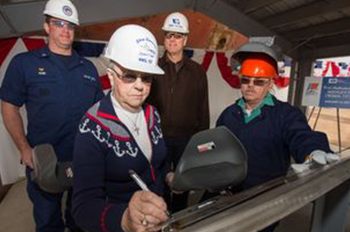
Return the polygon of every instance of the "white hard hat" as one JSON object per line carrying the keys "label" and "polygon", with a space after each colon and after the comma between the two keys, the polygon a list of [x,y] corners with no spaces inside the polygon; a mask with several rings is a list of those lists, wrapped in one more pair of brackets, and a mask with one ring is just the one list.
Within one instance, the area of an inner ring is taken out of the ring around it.
{"label": "white hard hat", "polygon": [[116,30],[113,34],[108,43],[107,47],[105,51],[105,57],[117,63],[123,67],[130,70],[153,74],[164,74],[164,72],[158,65],[158,47],[157,42],[155,38],[151,32],[145,28],[137,25],[125,25]]}
{"label": "white hard hat", "polygon": [[70,0],[49,0],[46,4],[45,9],[43,13],[45,15],[51,16],[57,18],[70,22],[74,24],[79,25],[78,13],[76,8]]}
{"label": "white hard hat", "polygon": [[189,33],[189,24],[187,19],[182,13],[176,12],[169,15],[168,15],[164,22],[162,29],[162,30],[170,32],[176,32],[185,34]]}

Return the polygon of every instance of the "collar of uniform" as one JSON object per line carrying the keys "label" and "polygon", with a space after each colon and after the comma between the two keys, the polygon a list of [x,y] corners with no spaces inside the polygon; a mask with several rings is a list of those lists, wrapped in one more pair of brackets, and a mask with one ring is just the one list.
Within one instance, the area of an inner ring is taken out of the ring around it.
{"label": "collar of uniform", "polygon": [[[40,49],[38,49],[37,53],[36,53],[38,57],[45,58],[49,58],[47,57],[53,56],[53,52],[51,52],[47,44],[46,46]],[[84,61],[74,49],[72,49],[72,55],[74,58],[74,63],[73,61],[69,68],[70,69],[74,67],[84,63]]]}
{"label": "collar of uniform", "polygon": [[[117,121],[115,122],[120,122],[120,120],[117,116],[113,107],[112,101],[111,98],[111,91],[101,100],[100,105],[97,111],[97,116],[110,120]],[[150,122],[150,117],[152,114],[152,107],[148,104],[144,104],[143,103],[142,108],[145,114],[146,121],[150,123],[151,124],[147,125],[152,127],[153,123],[154,122]]]}
{"label": "collar of uniform", "polygon": [[250,122],[252,120],[261,114],[261,108],[266,105],[269,106],[274,106],[275,104],[273,100],[273,97],[269,92],[266,96],[258,106],[252,110],[251,114],[249,116],[247,113],[245,105],[246,104],[244,99],[243,97],[239,99],[238,103],[237,103],[244,113],[244,118],[246,123]]}

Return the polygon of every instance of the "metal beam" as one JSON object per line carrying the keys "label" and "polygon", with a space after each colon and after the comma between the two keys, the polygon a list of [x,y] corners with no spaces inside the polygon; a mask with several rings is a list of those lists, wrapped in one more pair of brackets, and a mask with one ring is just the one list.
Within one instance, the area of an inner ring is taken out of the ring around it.
{"label": "metal beam", "polygon": [[[229,4],[223,1],[216,1],[213,5],[211,0],[201,0],[197,2],[196,9],[201,12],[214,19],[224,24],[232,29],[237,31],[247,36],[276,36],[277,45],[279,45],[284,52],[290,51],[292,47],[290,42],[281,37],[258,22],[254,20],[236,8]],[[289,55],[293,57],[293,54],[287,54]]]}
{"label": "metal beam", "polygon": [[3,7],[4,6],[0,5],[0,25],[2,29],[0,31],[0,37],[9,35],[10,34],[15,34],[17,33],[16,30],[6,15],[3,9]]}
{"label": "metal beam", "polygon": [[243,10],[244,13],[248,14],[259,9],[267,6],[277,2],[281,0],[245,0],[245,1],[243,0],[241,4],[239,4],[239,8]]}
{"label": "metal beam", "polygon": [[346,33],[342,34],[326,37],[314,39],[309,42],[308,45],[318,48],[325,47],[333,46],[337,46],[345,44],[349,44],[350,38],[350,33]]}
{"label": "metal beam", "polygon": [[286,184],[266,192],[251,199],[212,216],[180,230],[173,229],[174,232],[178,231],[185,232],[224,232],[228,231],[235,232],[249,232],[258,231],[294,212],[332,190],[337,188],[343,183],[349,184],[350,172],[349,174],[350,163],[348,159],[331,167],[324,167],[308,174],[292,182],[287,182]]}
{"label": "metal beam", "polygon": [[349,56],[350,54],[350,41],[349,43],[335,46],[324,47],[312,49],[301,49],[300,52],[300,57],[313,59],[317,59],[334,57],[345,56]]}
{"label": "metal beam", "polygon": [[[82,25],[86,24],[90,24],[103,22],[120,20],[129,18],[153,15],[158,13],[175,11],[179,11],[187,7],[192,3],[188,0],[164,0],[160,1],[156,0],[131,0],[127,1],[107,0],[100,1],[92,0],[85,0],[83,1],[73,1],[78,9],[80,21]],[[6,15],[14,30],[20,34],[32,31],[41,30],[44,19],[43,12],[46,1],[36,1],[34,2],[28,2],[16,4],[3,5],[3,11]],[[3,28],[0,28],[0,35],[3,35]]]}
{"label": "metal beam", "polygon": [[2,1],[0,0],[0,5],[12,5],[26,3],[42,2],[47,2],[47,0],[2,0]]}
{"label": "metal beam", "polygon": [[299,41],[304,39],[315,38],[323,37],[324,36],[338,34],[350,31],[350,17],[349,17],[347,18],[346,18],[313,26],[304,28],[296,29],[298,30],[289,31],[286,33],[282,33],[283,36],[291,41]]}
{"label": "metal beam", "polygon": [[288,96],[288,103],[292,104],[290,105],[295,105],[295,97],[297,90],[296,92],[297,81],[297,77],[296,79],[298,68],[298,62],[294,59],[293,61],[292,59],[291,71],[289,83]]}
{"label": "metal beam", "polygon": [[331,1],[317,1],[297,8],[292,10],[275,15],[261,20],[262,24],[269,28],[275,28],[306,20],[311,17],[323,15],[329,12],[334,11],[340,10],[350,6],[349,0],[333,0]]}

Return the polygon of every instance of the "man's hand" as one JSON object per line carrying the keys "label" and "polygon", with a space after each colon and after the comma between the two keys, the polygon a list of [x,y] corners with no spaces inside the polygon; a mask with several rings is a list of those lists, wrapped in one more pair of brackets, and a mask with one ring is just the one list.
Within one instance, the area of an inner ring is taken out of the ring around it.
{"label": "man's hand", "polygon": [[328,164],[334,163],[340,161],[341,159],[341,157],[337,154],[331,153],[327,153],[321,150],[315,150],[310,154],[304,163],[300,164],[292,164],[291,166],[294,172],[298,174],[304,172],[308,170],[310,170],[310,168],[313,164],[322,165],[322,166]]}
{"label": "man's hand", "polygon": [[32,169],[34,169],[33,156],[33,150],[30,148],[28,148],[21,151],[21,164],[22,164],[31,168]]}
{"label": "man's hand", "polygon": [[314,162],[320,165],[324,165],[336,162],[341,160],[341,158],[339,155],[332,153],[327,153],[321,150],[314,150],[310,155],[310,159]]}

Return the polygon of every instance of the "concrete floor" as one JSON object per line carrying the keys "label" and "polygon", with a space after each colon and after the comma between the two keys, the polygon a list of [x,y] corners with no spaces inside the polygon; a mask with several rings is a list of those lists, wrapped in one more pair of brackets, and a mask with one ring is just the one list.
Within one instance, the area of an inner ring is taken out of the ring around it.
{"label": "concrete floor", "polygon": [[7,194],[4,198],[0,205],[0,232],[34,232],[35,228],[32,213],[32,205],[27,195],[26,188],[26,181],[25,179],[18,182],[12,186]]}

